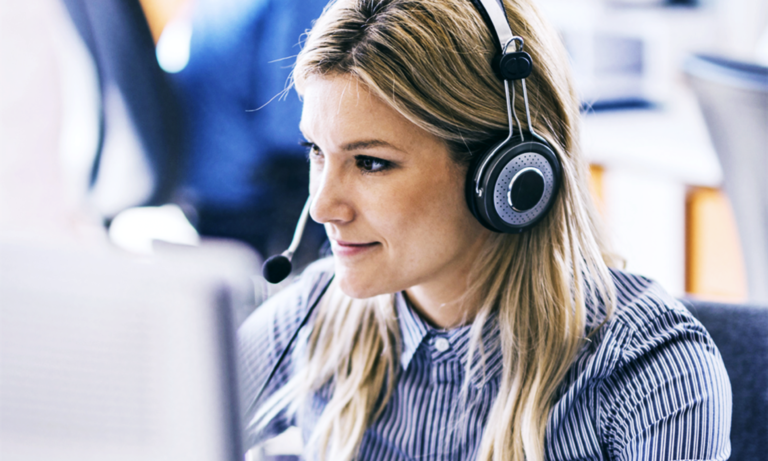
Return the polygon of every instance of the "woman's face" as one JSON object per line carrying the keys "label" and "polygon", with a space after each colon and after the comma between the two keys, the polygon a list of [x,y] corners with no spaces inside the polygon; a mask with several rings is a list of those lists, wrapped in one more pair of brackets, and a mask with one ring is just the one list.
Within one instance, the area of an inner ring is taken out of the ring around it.
{"label": "woman's face", "polygon": [[361,298],[418,287],[435,294],[462,292],[466,286],[466,274],[488,232],[471,215],[464,198],[465,169],[451,161],[447,147],[440,139],[419,128],[369,92],[363,84],[349,76],[314,77],[305,84],[301,128],[310,146],[310,192],[313,198],[310,212],[313,219],[325,226],[335,258],[336,274],[342,289],[349,296]]}

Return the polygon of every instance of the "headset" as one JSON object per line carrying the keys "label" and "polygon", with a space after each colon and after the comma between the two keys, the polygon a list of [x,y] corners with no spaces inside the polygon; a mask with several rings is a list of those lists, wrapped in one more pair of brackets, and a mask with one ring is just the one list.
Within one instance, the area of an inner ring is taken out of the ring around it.
{"label": "headset", "polygon": [[[544,217],[553,205],[561,182],[562,170],[559,160],[546,140],[534,131],[531,120],[525,79],[532,73],[533,65],[530,55],[523,50],[524,40],[512,32],[501,0],[470,0],[480,13],[492,34],[500,52],[491,63],[497,76],[504,81],[509,131],[506,138],[485,152],[474,156],[467,173],[466,188],[466,199],[472,213],[479,222],[492,231],[500,233],[520,233],[530,229]],[[518,79],[521,83],[529,135],[525,135],[514,109],[515,83]],[[517,122],[519,134],[515,134],[513,121]],[[509,47],[516,45],[516,51],[509,51]]]}
{"label": "headset", "polygon": [[[554,203],[561,181],[562,170],[559,160],[546,140],[534,131],[531,121],[525,80],[532,72],[533,64],[530,55],[523,51],[524,38],[513,35],[501,0],[470,0],[480,13],[492,34],[500,52],[491,63],[497,76],[504,81],[509,131],[505,139],[479,155],[474,155],[467,173],[466,188],[466,198],[470,211],[481,224],[490,230],[499,233],[521,233],[535,226],[547,213]],[[311,201],[310,196],[306,202],[289,248],[281,254],[273,256],[264,263],[262,270],[265,279],[271,283],[278,283],[287,277],[292,270],[291,259],[300,242],[308,218]],[[332,276],[314,301],[273,368],[251,405],[251,409],[257,404],[298,335],[299,331],[307,322],[333,280]],[[518,79],[521,83],[528,126],[528,136],[526,136],[514,110],[515,84]],[[518,127],[518,134],[514,129],[514,121]],[[507,51],[514,44],[515,51]]]}

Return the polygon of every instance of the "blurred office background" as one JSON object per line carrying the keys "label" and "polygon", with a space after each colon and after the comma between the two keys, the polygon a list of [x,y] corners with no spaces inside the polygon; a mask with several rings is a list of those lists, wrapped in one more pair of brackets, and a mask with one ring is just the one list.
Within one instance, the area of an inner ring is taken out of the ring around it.
{"label": "blurred office background", "polygon": [[[0,142],[0,228],[5,232],[71,233],[81,240],[100,239],[134,252],[151,252],[153,239],[196,246],[202,236],[240,239],[265,257],[286,249],[307,193],[307,167],[298,129],[301,104],[294,91],[284,92],[302,34],[323,9],[324,0],[1,0],[0,55],[2,66]],[[569,50],[584,109],[583,148],[591,166],[593,191],[627,269],[656,279],[674,295],[768,304],[768,248],[768,191],[762,178],[768,173],[766,87],[768,59],[768,4],[763,0],[540,0],[540,5],[560,31]],[[323,228],[313,225],[302,245],[299,268],[323,252]],[[734,159],[741,154],[753,159],[746,163]],[[713,80],[736,90],[701,82]],[[733,148],[732,138],[747,140]],[[711,99],[708,94],[734,94]]]}

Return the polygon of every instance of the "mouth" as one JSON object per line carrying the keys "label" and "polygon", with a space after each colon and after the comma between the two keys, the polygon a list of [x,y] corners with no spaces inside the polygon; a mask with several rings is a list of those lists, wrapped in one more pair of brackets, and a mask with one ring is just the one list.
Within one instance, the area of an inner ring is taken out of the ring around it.
{"label": "mouth", "polygon": [[375,249],[382,245],[378,242],[369,242],[361,243],[337,240],[331,239],[331,246],[335,256],[348,257],[357,256]]}

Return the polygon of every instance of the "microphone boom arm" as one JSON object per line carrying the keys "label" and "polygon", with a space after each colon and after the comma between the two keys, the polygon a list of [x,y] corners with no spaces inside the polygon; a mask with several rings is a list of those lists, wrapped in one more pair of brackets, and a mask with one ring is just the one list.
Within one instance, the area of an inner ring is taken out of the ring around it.
{"label": "microphone boom arm", "polygon": [[289,248],[281,254],[290,260],[291,260],[300,243],[308,218],[312,197],[310,196],[305,203],[291,242]]}

